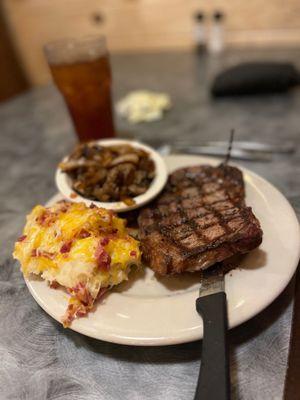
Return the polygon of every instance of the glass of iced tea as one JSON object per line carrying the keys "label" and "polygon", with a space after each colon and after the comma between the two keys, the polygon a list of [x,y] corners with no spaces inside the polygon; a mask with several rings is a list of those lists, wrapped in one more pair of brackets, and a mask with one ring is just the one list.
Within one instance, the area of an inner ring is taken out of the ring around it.
{"label": "glass of iced tea", "polygon": [[80,141],[86,141],[115,136],[113,119],[111,92],[111,74],[108,51],[107,51],[105,38],[101,36],[79,39],[68,39],[55,42],[49,43],[44,47],[45,54],[50,67],[53,78],[57,86],[63,95],[71,115]]}

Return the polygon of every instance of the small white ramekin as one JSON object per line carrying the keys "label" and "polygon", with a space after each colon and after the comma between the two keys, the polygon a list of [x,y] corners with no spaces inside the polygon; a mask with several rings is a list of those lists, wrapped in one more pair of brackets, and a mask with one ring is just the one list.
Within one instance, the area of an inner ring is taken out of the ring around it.
{"label": "small white ramekin", "polygon": [[[72,189],[72,184],[71,180],[66,173],[62,172],[61,168],[57,168],[55,178],[57,187],[63,196],[70,201],[77,202],[83,202],[88,206],[95,204],[96,206],[112,210],[118,212],[124,212],[138,208],[144,205],[156,197],[166,184],[167,178],[168,176],[166,164],[160,154],[152,148],[139,142],[130,140],[120,139],[103,139],[94,142],[103,146],[120,145],[124,144],[127,145],[145,150],[153,161],[155,165],[155,176],[148,189],[144,194],[137,196],[133,198],[135,204],[128,206],[123,201],[113,202],[101,202],[88,199],[80,195]],[[66,161],[69,157],[65,157],[63,161]]]}

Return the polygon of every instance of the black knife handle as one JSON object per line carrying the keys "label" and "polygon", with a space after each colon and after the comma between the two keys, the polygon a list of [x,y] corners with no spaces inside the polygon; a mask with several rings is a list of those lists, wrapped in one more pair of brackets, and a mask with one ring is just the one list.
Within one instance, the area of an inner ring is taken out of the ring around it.
{"label": "black knife handle", "polygon": [[223,292],[213,294],[201,297],[196,300],[196,309],[203,319],[204,329],[202,348],[201,366],[194,400],[230,400],[230,379],[228,355],[227,334],[227,307],[226,294]]}

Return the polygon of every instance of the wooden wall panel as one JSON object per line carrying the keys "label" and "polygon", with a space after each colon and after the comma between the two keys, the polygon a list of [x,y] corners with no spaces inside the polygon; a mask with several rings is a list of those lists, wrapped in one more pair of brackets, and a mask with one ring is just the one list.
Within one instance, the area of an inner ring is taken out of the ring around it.
{"label": "wooden wall panel", "polygon": [[42,45],[48,41],[61,38],[103,33],[107,35],[110,51],[130,51],[134,50],[143,51],[171,48],[187,48],[193,45],[192,33],[193,15],[196,10],[203,10],[209,17],[215,9],[223,10],[226,15],[227,41],[229,45],[300,45],[300,0],[252,0],[247,2],[239,0],[214,0],[210,1],[200,0],[2,0],[11,32],[26,69],[28,77],[33,84],[41,84],[47,82],[49,78],[47,67],[42,52]]}
{"label": "wooden wall panel", "polygon": [[23,71],[20,65],[20,61],[15,51],[14,45],[9,34],[8,33],[5,19],[0,4],[0,78],[0,102],[5,100],[15,95],[20,93],[28,88],[29,84]]}

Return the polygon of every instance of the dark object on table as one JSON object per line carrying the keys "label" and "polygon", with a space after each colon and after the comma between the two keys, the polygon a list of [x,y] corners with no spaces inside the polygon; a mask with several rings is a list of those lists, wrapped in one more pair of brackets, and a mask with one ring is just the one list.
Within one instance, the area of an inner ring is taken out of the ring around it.
{"label": "dark object on table", "polygon": [[287,63],[263,62],[253,62],[240,64],[225,70],[216,77],[211,88],[211,94],[215,97],[264,94],[281,93],[285,92],[291,88],[297,86],[300,82],[300,74],[293,64]]}
{"label": "dark object on table", "polygon": [[196,301],[196,309],[203,319],[204,333],[203,331],[202,351],[201,364],[199,378],[194,400],[230,400],[230,374],[228,356],[228,350],[227,331],[228,327],[227,314],[227,303],[226,294],[224,290],[224,274],[218,265],[213,272],[204,272],[201,283],[199,297]]}
{"label": "dark object on table", "polygon": [[255,248],[262,242],[262,232],[259,222],[254,215],[250,207],[246,207],[244,200],[245,195],[243,177],[241,172],[238,168],[222,164],[217,167],[205,165],[183,168],[172,173],[169,177],[166,188],[153,205],[141,211],[138,221],[140,230],[140,234],[145,260],[156,273],[164,275],[205,269],[234,255],[246,253]]}

